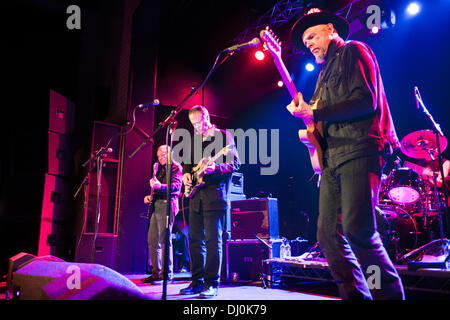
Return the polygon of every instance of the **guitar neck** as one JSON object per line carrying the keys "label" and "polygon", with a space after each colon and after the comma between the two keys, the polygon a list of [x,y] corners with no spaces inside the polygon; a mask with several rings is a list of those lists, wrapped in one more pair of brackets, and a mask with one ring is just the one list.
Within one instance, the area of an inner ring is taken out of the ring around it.
{"label": "guitar neck", "polygon": [[225,154],[226,154],[228,149],[231,145],[228,145],[222,149],[221,150],[221,151],[216,154],[208,161],[207,165],[211,164],[216,161],[219,157]]}
{"label": "guitar neck", "polygon": [[[296,103],[297,105],[298,101],[298,97],[297,96],[298,92],[294,84],[286,67],[284,63],[280,57],[276,56],[275,58],[274,56],[274,62],[282,78],[282,80],[288,91],[291,97]],[[306,127],[309,124],[302,119]]]}

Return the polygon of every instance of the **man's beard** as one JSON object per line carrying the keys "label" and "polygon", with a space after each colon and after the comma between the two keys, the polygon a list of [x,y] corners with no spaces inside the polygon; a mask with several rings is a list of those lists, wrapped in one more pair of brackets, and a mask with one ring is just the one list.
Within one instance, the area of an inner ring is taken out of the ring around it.
{"label": "man's beard", "polygon": [[314,55],[316,63],[316,64],[320,64],[324,63],[325,59],[325,52],[323,50],[319,50],[316,55],[315,53]]}
{"label": "man's beard", "polygon": [[322,51],[319,51],[317,55],[314,55],[314,58],[316,58],[316,62],[317,64],[321,64],[325,62],[325,56]]}

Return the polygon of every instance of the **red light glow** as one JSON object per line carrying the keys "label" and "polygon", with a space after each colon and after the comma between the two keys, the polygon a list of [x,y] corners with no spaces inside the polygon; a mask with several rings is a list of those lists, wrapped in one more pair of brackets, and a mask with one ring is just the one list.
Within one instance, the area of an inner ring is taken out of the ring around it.
{"label": "red light glow", "polygon": [[263,53],[261,50],[257,50],[254,55],[257,60],[262,61],[265,57],[264,51]]}

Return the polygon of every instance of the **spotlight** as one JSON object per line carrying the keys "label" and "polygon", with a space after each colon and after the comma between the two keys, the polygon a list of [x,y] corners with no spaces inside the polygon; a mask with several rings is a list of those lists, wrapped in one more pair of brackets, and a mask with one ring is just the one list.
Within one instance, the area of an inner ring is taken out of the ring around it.
{"label": "spotlight", "polygon": [[310,72],[314,70],[315,68],[313,64],[312,63],[308,63],[305,65],[305,69]]}
{"label": "spotlight", "polygon": [[265,57],[265,55],[263,51],[259,50],[257,50],[254,55],[257,60],[262,61]]}
{"label": "spotlight", "polygon": [[377,34],[379,31],[380,30],[379,27],[375,26],[374,25],[371,29],[371,33],[373,34]]}
{"label": "spotlight", "polygon": [[420,11],[421,7],[420,7],[419,3],[415,2],[412,2],[407,6],[406,11],[409,16],[413,16],[417,15]]}
{"label": "spotlight", "polygon": [[278,87],[281,87],[279,88],[283,87],[284,84],[283,81],[279,80],[277,83]]}

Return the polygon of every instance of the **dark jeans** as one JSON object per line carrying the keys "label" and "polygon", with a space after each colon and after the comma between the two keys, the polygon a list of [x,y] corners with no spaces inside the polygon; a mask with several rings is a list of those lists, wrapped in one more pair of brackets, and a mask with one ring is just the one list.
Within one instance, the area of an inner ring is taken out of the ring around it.
{"label": "dark jeans", "polygon": [[200,201],[200,205],[196,211],[190,205],[189,218],[189,239],[191,259],[191,267],[192,281],[195,283],[204,281],[205,285],[218,286],[220,281],[220,273],[222,261],[222,235],[226,210],[205,210]]}
{"label": "dark jeans", "polygon": [[[320,190],[317,238],[343,299],[404,299],[403,287],[399,276],[383,245],[381,238],[376,229],[375,207],[378,201],[378,194],[381,174],[383,165],[382,158],[377,156],[357,158],[346,162],[335,168],[324,167]],[[371,282],[370,289],[365,277],[365,272],[379,278],[379,282]],[[378,275],[372,270],[379,271]]]}

